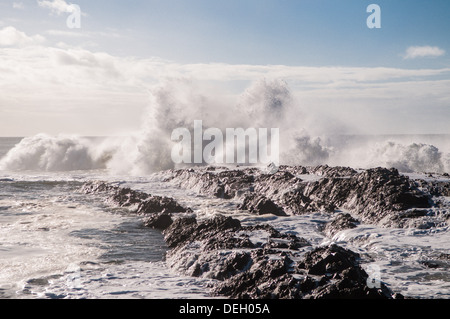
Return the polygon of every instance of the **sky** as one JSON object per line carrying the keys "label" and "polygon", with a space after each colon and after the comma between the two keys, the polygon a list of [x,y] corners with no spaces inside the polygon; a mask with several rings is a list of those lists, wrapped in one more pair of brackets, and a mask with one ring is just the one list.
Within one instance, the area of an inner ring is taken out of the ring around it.
{"label": "sky", "polygon": [[[346,125],[349,133],[378,134],[450,134],[449,120],[450,116],[450,0],[342,0],[163,0],[72,0],[2,0],[0,4],[0,136],[28,136],[36,134],[122,135],[139,128],[149,102],[149,91],[167,78],[185,78],[219,88],[226,94],[240,94],[253,82],[262,79],[282,79],[288,84],[299,106],[304,110]],[[369,28],[367,22],[373,12],[366,12],[371,3],[380,7],[380,28]],[[79,15],[72,5],[77,5],[81,11]]]}

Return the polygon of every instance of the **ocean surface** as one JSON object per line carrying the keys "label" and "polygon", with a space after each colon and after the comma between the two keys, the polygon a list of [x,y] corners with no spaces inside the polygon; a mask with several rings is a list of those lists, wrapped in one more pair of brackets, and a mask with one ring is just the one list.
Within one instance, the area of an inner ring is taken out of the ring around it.
{"label": "ocean surface", "polygon": [[[79,190],[84,181],[99,179],[123,183],[153,191],[152,194],[161,193],[172,193],[155,180],[143,178],[136,179],[112,176],[103,170],[47,172],[29,170],[16,172],[0,171],[0,298],[184,298],[208,298],[205,286],[209,281],[181,276],[167,268],[163,260],[166,248],[162,235],[159,231],[143,227],[141,217],[130,215],[127,211],[104,205],[102,199],[80,193]],[[0,138],[0,158],[4,156],[22,138]]]}
{"label": "ocean surface", "polygon": [[[193,209],[195,213],[204,216],[212,216],[217,213],[230,214],[248,224],[266,222],[283,231],[294,233],[318,245],[334,242],[360,253],[365,270],[379,272],[379,278],[394,291],[413,298],[450,298],[450,271],[448,267],[428,267],[421,261],[437,259],[440,254],[450,254],[450,234],[448,224],[426,229],[411,228],[401,229],[388,229],[370,225],[364,225],[338,233],[332,238],[326,238],[317,227],[330,220],[328,215],[319,213],[297,216],[280,217],[274,216],[250,216],[236,210],[238,199],[228,201],[206,197],[161,181],[164,172],[131,174],[125,161],[122,170],[115,170],[120,164],[119,158],[104,151],[110,149],[111,141],[104,143],[105,139],[57,138],[38,136],[30,138],[0,138],[0,298],[188,298],[209,298],[208,291],[209,279],[186,277],[167,267],[163,258],[167,248],[159,231],[143,227],[142,218],[128,213],[125,209],[109,206],[99,196],[83,194],[79,190],[85,181],[102,180],[144,191],[150,194],[168,196]],[[420,137],[431,143],[425,144],[413,136],[397,137],[396,141],[380,138],[385,148],[380,150],[378,160],[390,159],[386,165],[398,166],[407,174],[426,177],[425,171],[447,170],[449,135]],[[368,143],[366,137],[336,138],[327,141],[340,148],[352,146],[349,150]],[[354,162],[355,151],[349,153],[349,166],[363,166],[367,164]],[[102,154],[94,154],[95,145],[102,149]],[[322,158],[324,149],[330,145],[326,145],[319,149]],[[340,164],[344,163],[340,155],[336,161]]]}

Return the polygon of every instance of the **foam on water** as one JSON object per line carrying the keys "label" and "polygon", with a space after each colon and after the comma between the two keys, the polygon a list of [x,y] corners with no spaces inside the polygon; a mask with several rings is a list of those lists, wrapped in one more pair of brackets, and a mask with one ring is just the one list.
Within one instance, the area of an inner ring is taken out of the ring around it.
{"label": "foam on water", "polygon": [[23,202],[19,198],[12,203],[1,200],[2,206],[6,204],[11,207],[8,211],[9,216],[5,217],[3,211],[0,238],[1,246],[0,257],[0,285],[17,291],[21,289],[20,285],[29,280],[50,274],[61,273],[68,265],[73,263],[77,264],[83,261],[97,258],[101,252],[92,240],[87,239],[79,240],[72,240],[69,235],[71,230],[90,225],[97,228],[110,227],[114,221],[104,213],[100,212],[93,213],[81,207],[71,208],[64,205],[46,203],[41,200]]}
{"label": "foam on water", "polygon": [[425,262],[437,260],[441,254],[449,254],[450,230],[448,226],[429,229],[408,228],[404,229],[390,228],[382,228],[372,225],[362,225],[352,229],[343,230],[332,237],[324,239],[323,244],[336,243],[359,253],[362,258],[363,267],[367,269],[374,266],[380,270],[380,279],[385,283],[395,292],[401,293],[413,298],[450,298],[450,275],[447,268],[443,267],[432,268],[427,266]]}
{"label": "foam on water", "polygon": [[[141,218],[130,214],[123,210],[103,205],[101,198],[94,198],[77,192],[81,182],[57,181],[58,175],[47,175],[47,180],[38,179],[31,181],[24,181],[16,174],[11,174],[7,180],[1,182],[2,193],[0,198],[0,295],[5,298],[177,298],[199,298],[205,296],[204,282],[182,277],[168,270],[163,260],[166,249],[162,234],[158,231],[143,227]],[[68,179],[70,174],[66,173],[58,177]]]}
{"label": "foam on water", "polygon": [[145,262],[133,261],[120,265],[116,264],[104,265],[100,265],[84,264],[72,271],[68,270],[61,277],[55,278],[51,278],[46,286],[42,287],[34,287],[35,295],[40,296],[54,298],[77,299],[83,298],[96,299],[189,299],[193,298],[197,299],[210,298],[206,292],[210,281],[187,277],[174,273],[167,269],[167,265],[163,262]]}

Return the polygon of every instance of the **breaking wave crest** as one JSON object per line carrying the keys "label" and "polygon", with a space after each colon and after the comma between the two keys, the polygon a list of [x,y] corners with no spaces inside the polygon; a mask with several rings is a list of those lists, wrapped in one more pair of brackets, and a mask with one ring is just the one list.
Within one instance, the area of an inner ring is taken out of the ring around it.
{"label": "breaking wave crest", "polygon": [[[111,172],[138,175],[146,174],[175,167],[171,157],[171,150],[174,144],[171,140],[171,134],[174,129],[182,127],[192,128],[194,120],[202,120],[205,128],[214,127],[223,130],[227,128],[280,128],[280,163],[292,165],[315,165],[326,164],[366,168],[379,166],[396,168],[403,172],[448,172],[450,167],[449,143],[442,143],[438,146],[431,143],[398,141],[387,139],[374,141],[369,138],[363,142],[342,139],[337,142],[329,137],[336,133],[330,132],[325,121],[321,123],[319,118],[313,124],[308,118],[314,111],[295,100],[286,82],[279,80],[261,80],[254,83],[239,96],[225,94],[216,88],[205,87],[191,80],[178,79],[167,81],[151,90],[149,106],[143,117],[141,129],[128,137],[97,140],[73,136],[51,136],[43,134],[25,138],[8,153],[0,162],[0,170],[15,170],[65,171],[105,169]],[[321,136],[311,136],[310,131],[321,132]],[[346,128],[352,123],[345,123]]]}
{"label": "breaking wave crest", "polygon": [[107,154],[97,154],[93,146],[92,142],[88,139],[75,136],[59,136],[55,137],[43,134],[24,138],[21,142],[8,152],[8,153],[0,162],[0,169],[18,171],[26,170],[47,171],[61,171],[82,170],[99,169],[106,168],[106,163],[109,158]]}

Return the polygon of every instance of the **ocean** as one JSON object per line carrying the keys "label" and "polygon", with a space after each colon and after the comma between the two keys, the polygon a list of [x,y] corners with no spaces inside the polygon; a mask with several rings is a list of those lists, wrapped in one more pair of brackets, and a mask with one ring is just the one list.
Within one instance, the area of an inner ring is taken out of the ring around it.
{"label": "ocean", "polygon": [[[150,190],[154,194],[171,192],[151,178],[127,178],[110,176],[103,170],[53,172],[33,171],[6,171],[2,170],[0,177],[0,298],[28,299],[33,298],[90,298],[99,299],[108,298],[207,298],[205,287],[208,281],[179,275],[167,268],[163,260],[166,249],[162,234],[156,230],[144,228],[140,217],[130,215],[127,211],[108,206],[101,199],[80,193],[79,190],[83,182],[97,179],[123,183]],[[0,138],[0,159],[22,139],[20,138]]]}
{"label": "ocean", "polygon": [[[46,298],[75,299],[82,298],[103,299],[210,298],[208,292],[212,279],[187,276],[168,266],[164,258],[167,247],[160,231],[144,227],[141,216],[131,214],[125,209],[108,204],[100,195],[85,194],[79,191],[85,181],[99,180],[157,195],[169,196],[190,207],[198,216],[212,216],[217,213],[232,215],[246,223],[267,223],[282,231],[294,233],[317,245],[324,245],[333,242],[356,251],[361,255],[364,269],[379,271],[379,277],[391,290],[412,298],[450,298],[450,267],[428,266],[422,261],[437,260],[439,255],[450,254],[450,235],[448,223],[429,228],[384,228],[373,225],[360,225],[356,228],[342,231],[328,239],[318,228],[331,218],[320,212],[296,216],[252,216],[236,210],[240,198],[225,200],[201,195],[190,189],[183,189],[164,181],[164,171],[148,172],[143,169],[138,173],[131,170],[126,161],[119,162],[125,155],[111,152],[113,141],[107,138],[56,137],[41,135],[28,138],[0,138],[0,298],[29,299]],[[383,147],[376,149],[378,164],[397,166],[403,172],[413,177],[429,178],[429,172],[448,173],[448,135],[435,136],[407,136],[383,138],[353,137],[334,137],[324,141],[319,151],[323,160],[344,165],[343,156],[323,156],[323,149],[347,148],[348,163],[359,168],[373,162],[355,162],[357,146],[383,142]],[[126,138],[114,138],[114,142],[127,142],[116,149],[130,149],[130,141]],[[448,214],[450,198],[441,198],[447,204],[439,213]],[[450,179],[440,175],[442,180]]]}

